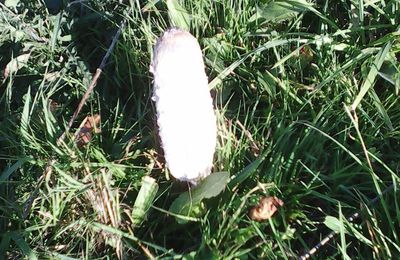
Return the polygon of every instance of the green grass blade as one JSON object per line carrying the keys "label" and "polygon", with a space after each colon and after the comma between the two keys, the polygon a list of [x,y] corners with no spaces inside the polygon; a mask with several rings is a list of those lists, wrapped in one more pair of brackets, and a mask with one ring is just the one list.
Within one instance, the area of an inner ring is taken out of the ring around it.
{"label": "green grass blade", "polygon": [[261,154],[257,159],[247,166],[240,172],[237,174],[229,181],[228,186],[231,190],[232,189],[241,183],[253,174],[254,174],[263,161],[265,160],[270,151],[268,150]]}
{"label": "green grass blade", "polygon": [[190,21],[189,14],[185,8],[180,4],[178,0],[167,0],[166,3],[168,8],[168,12],[171,22],[172,25],[186,30],[189,31],[190,27]]}
{"label": "green grass blade", "polygon": [[6,232],[1,235],[2,237],[0,244],[0,259],[5,259],[5,255],[7,250],[10,246],[11,237],[11,233],[7,232]]}
{"label": "green grass blade", "polygon": [[11,236],[14,241],[21,250],[23,254],[23,255],[27,256],[29,260],[36,260],[38,259],[35,253],[30,247],[21,234],[17,233],[13,233]]}
{"label": "green grass blade", "polygon": [[308,40],[298,39],[292,39],[282,40],[276,39],[278,40],[272,40],[266,43],[250,52],[246,54],[240,59],[234,62],[217,75],[217,77],[212,80],[209,84],[209,89],[213,89],[219,84],[239,66],[246,60],[254,55],[258,54],[262,52],[271,48],[279,46],[286,45],[293,42],[305,42]]}
{"label": "green grass blade", "polygon": [[392,45],[392,41],[389,42],[384,45],[381,49],[376,56],[375,61],[371,64],[371,68],[361,88],[359,93],[351,106],[351,110],[355,111],[357,107],[365,95],[368,91],[373,85],[375,81],[377,75]]}
{"label": "green grass blade", "polygon": [[25,157],[27,158],[22,158],[18,160],[12,165],[4,170],[1,175],[0,178],[0,185],[2,185],[10,176],[12,174],[16,171],[25,163],[31,160],[31,158]]}

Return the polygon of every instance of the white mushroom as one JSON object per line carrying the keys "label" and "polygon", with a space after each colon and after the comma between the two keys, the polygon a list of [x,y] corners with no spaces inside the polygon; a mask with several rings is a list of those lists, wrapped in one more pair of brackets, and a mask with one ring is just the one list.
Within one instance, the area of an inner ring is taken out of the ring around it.
{"label": "white mushroom", "polygon": [[154,74],[154,88],[153,99],[156,105],[159,133],[167,166],[173,176],[179,180],[194,183],[209,175],[211,171],[216,144],[216,120],[211,97],[208,87],[208,80],[205,71],[202,53],[197,39],[188,32],[177,28],[172,28],[164,32],[155,45],[150,71]]}

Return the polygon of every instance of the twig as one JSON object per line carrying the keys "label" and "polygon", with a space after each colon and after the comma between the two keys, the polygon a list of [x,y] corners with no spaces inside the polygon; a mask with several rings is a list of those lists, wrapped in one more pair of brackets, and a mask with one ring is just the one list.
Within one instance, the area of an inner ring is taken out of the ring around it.
{"label": "twig", "polygon": [[239,120],[236,120],[237,125],[241,128],[245,135],[248,139],[250,141],[250,145],[251,149],[255,156],[258,156],[260,152],[260,150],[257,144],[253,138],[252,135]]}
{"label": "twig", "polygon": [[139,246],[143,251],[148,258],[149,259],[154,260],[152,259],[156,259],[154,256],[147,247],[144,246],[140,243],[138,243]]}
{"label": "twig", "polygon": [[[332,239],[333,239],[338,232],[336,231],[332,231],[317,244],[312,248],[304,254],[302,256],[298,257],[298,260],[303,260],[308,259],[317,252],[320,248],[326,244]],[[369,201],[368,205],[370,206],[375,204],[383,195],[390,191],[394,188],[394,184],[391,184],[390,186],[385,189],[382,193],[373,198],[373,199]],[[358,211],[351,215],[347,220],[350,223],[359,218],[361,214],[360,211]]]}
{"label": "twig", "polygon": [[73,115],[70,120],[65,130],[62,135],[58,138],[57,143],[57,145],[60,145],[64,140],[67,133],[68,133],[77,117],[93,90],[97,83],[98,78],[99,78],[106,63],[111,53],[114,48],[118,38],[124,28],[126,24],[126,19],[124,19],[121,23],[121,24],[118,30],[114,36],[112,41],[107,51],[107,52],[103,58],[101,63],[97,69],[95,75],[94,75],[90,84]]}

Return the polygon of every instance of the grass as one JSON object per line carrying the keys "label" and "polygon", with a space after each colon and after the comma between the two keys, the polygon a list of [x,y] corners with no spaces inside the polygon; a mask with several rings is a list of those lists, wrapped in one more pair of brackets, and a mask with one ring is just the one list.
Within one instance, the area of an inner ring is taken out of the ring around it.
{"label": "grass", "polygon": [[[400,173],[400,105],[399,101],[400,79],[400,3],[396,1],[261,1],[239,0],[201,1],[60,1],[60,10],[56,1],[15,1],[0,2],[0,170],[0,258],[17,259],[91,259],[148,257],[186,259],[292,259],[304,254],[331,232],[338,234],[314,254],[315,258],[397,259],[400,254],[400,212],[398,188]],[[197,205],[193,214],[185,217],[170,211],[170,206],[178,196],[187,190],[187,186],[171,179],[163,168],[155,123],[155,110],[151,98],[152,79],[148,69],[153,45],[158,35],[172,24],[189,28],[201,44],[215,102],[218,124],[218,143],[213,172],[228,171],[232,179],[222,193]],[[127,22],[92,94],[63,143],[57,145],[57,138],[62,134],[107,50],[120,23],[125,18]],[[285,204],[272,219],[255,223],[247,214],[262,196],[278,196]],[[89,143],[80,147],[73,137],[83,119],[96,114],[101,116],[100,133],[93,133]],[[353,221],[347,219],[357,211],[360,216]],[[140,209],[148,214],[136,217]],[[143,176],[151,176],[156,182],[149,181]]]}

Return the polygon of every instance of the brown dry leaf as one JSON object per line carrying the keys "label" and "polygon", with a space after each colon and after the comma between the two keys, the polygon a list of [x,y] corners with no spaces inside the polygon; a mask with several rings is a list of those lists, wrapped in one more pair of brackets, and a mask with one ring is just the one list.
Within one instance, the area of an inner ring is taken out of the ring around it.
{"label": "brown dry leaf", "polygon": [[55,101],[51,99],[49,99],[49,103],[48,108],[49,106],[49,111],[53,113],[56,111],[59,106],[59,104]]}
{"label": "brown dry leaf", "polygon": [[99,127],[98,126],[100,122],[100,114],[96,114],[92,116],[87,116],[82,122],[76,135],[76,141],[78,145],[78,146],[82,146],[90,142],[92,138],[92,133],[100,133],[101,131]]}
{"label": "brown dry leaf", "polygon": [[263,221],[268,219],[272,217],[277,210],[284,204],[283,201],[278,198],[274,196],[272,197],[262,197],[259,202],[259,204],[251,209],[249,213],[249,217],[253,220],[258,221]]}
{"label": "brown dry leaf", "polygon": [[27,63],[30,56],[30,53],[26,53],[28,54],[23,54],[12,59],[6,66],[4,70],[3,75],[4,79],[7,79],[9,75],[16,72],[23,67],[26,66]]}

